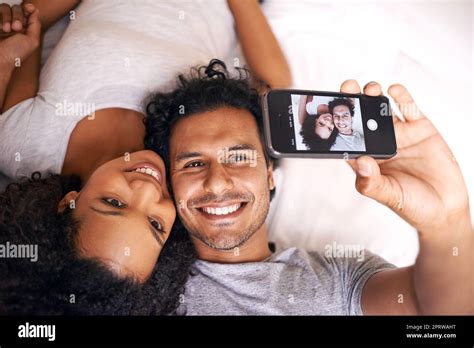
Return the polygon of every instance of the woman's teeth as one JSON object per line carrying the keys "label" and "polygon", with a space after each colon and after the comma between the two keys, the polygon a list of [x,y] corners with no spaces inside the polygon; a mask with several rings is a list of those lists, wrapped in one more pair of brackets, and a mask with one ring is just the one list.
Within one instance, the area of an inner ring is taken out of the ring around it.
{"label": "woman's teeth", "polygon": [[234,212],[240,208],[242,204],[238,203],[230,206],[224,207],[215,207],[217,208],[209,207],[203,207],[202,210],[208,214],[215,215],[225,215],[230,214]]}
{"label": "woman's teeth", "polygon": [[142,167],[143,168],[138,168],[133,171],[149,175],[153,177],[158,181],[160,181],[160,178],[159,173],[154,170],[150,168]]}

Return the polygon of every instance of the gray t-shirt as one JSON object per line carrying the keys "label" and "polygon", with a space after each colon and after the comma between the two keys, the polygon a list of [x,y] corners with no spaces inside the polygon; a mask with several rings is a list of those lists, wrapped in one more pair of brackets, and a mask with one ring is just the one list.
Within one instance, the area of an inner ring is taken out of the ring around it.
{"label": "gray t-shirt", "polygon": [[337,136],[335,142],[332,146],[330,150],[333,151],[364,151],[366,150],[364,138],[358,131],[354,131],[352,135],[347,135],[340,133]]}
{"label": "gray t-shirt", "polygon": [[192,274],[186,285],[185,294],[181,298],[181,304],[178,310],[178,314],[197,315],[362,315],[361,296],[364,285],[371,276],[379,271],[395,267],[380,257],[366,251],[362,261],[358,258],[325,257],[316,252],[308,252],[295,248],[290,248],[272,256],[263,262],[258,262],[235,264],[220,264],[198,260],[192,267]]}

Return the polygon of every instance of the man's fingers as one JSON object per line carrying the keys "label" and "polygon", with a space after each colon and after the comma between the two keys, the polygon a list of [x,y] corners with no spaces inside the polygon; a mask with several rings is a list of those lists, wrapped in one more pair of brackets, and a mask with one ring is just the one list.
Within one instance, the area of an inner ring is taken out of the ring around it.
{"label": "man's fingers", "polygon": [[411,121],[415,121],[421,119],[425,117],[419,109],[410,94],[404,86],[399,84],[396,84],[389,87],[388,94],[393,98],[397,105],[401,113],[404,117],[406,121],[410,122]]}
{"label": "man's fingers", "polygon": [[1,28],[3,32],[8,33],[11,31],[11,9],[9,5],[4,3],[3,3],[1,4],[0,5],[0,23],[2,26]]}
{"label": "man's fingers", "polygon": [[364,86],[363,93],[370,96],[378,96],[383,95],[382,88],[380,84],[376,82],[372,81],[373,82],[370,82]]}
{"label": "man's fingers", "polygon": [[351,80],[347,80],[342,83],[340,90],[343,93],[348,93],[357,94],[361,92],[360,86],[358,84],[356,80],[350,79]]}
{"label": "man's fingers", "polygon": [[394,179],[380,173],[380,168],[376,160],[368,156],[364,156],[357,159],[355,165],[356,177],[356,190],[365,196],[373,199],[383,204],[396,211],[399,210],[403,203],[402,200],[403,196],[399,186],[394,183]]}
{"label": "man's fingers", "polygon": [[14,31],[18,32],[22,30],[23,30],[23,22],[24,16],[23,12],[22,7],[18,5],[15,5],[11,7],[12,17],[11,29]]}

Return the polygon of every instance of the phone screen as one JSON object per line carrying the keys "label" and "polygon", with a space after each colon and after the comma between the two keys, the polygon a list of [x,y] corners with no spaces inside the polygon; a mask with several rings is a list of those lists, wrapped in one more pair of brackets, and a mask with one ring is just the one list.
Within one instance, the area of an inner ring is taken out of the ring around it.
{"label": "phone screen", "polygon": [[322,157],[342,157],[347,154],[354,158],[359,155],[368,154],[380,157],[392,157],[396,152],[396,146],[391,112],[388,98],[382,96],[374,97],[358,94],[348,94],[325,92],[286,90],[270,91],[265,100],[264,107],[268,135],[267,144],[273,153],[279,157],[287,155],[301,155],[301,157],[318,157],[313,155],[324,155]]}

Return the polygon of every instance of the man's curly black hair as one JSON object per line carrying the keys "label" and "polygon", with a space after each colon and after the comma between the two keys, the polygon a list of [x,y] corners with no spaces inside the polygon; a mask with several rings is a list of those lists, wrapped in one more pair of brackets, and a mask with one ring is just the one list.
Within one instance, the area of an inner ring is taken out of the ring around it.
{"label": "man's curly black hair", "polygon": [[[179,119],[198,113],[214,110],[221,107],[230,107],[248,110],[256,120],[267,165],[273,164],[274,169],[278,164],[276,160],[271,158],[264,144],[264,133],[263,118],[258,89],[252,87],[252,83],[261,83],[245,68],[236,68],[239,77],[232,77],[227,69],[225,63],[215,58],[206,66],[192,68],[189,76],[179,75],[177,88],[168,93],[159,92],[154,94],[149,98],[146,108],[146,114],[145,123],[146,127],[145,148],[155,151],[163,158],[169,171],[169,143],[173,127]],[[273,190],[269,196],[273,198],[275,191]]]}
{"label": "man's curly black hair", "polygon": [[302,138],[302,142],[306,145],[309,150],[316,151],[329,151],[332,146],[335,142],[338,134],[339,133],[337,129],[335,127],[328,139],[322,139],[319,135],[315,133],[315,124],[320,115],[307,115],[306,116],[301,127],[300,134]]}
{"label": "man's curly black hair", "polygon": [[9,185],[4,193],[0,194],[0,245],[37,245],[38,255],[36,263],[26,258],[0,258],[0,314],[7,315],[152,315],[175,314],[190,268],[196,257],[195,249],[181,223],[177,221],[150,277],[145,283],[139,284],[134,279],[118,276],[99,260],[82,258],[77,255],[74,242],[78,229],[78,222],[73,217],[71,209],[63,213],[58,213],[58,204],[67,192],[80,189],[80,179],[73,176],[68,177],[55,175],[43,179],[35,173],[32,178]]}
{"label": "man's curly black hair", "polygon": [[336,106],[343,105],[347,107],[349,109],[351,116],[354,116],[355,110],[354,104],[352,100],[348,98],[336,98],[329,102],[328,105],[329,113],[333,114],[333,111]]}

